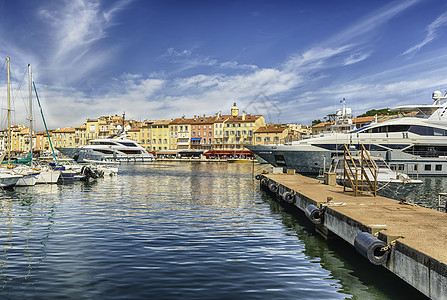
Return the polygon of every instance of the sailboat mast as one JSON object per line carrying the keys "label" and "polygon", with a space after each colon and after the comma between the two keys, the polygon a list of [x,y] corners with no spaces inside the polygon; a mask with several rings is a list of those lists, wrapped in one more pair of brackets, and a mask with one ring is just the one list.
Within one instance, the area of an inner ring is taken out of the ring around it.
{"label": "sailboat mast", "polygon": [[31,66],[32,65],[28,64],[29,78],[29,105],[30,115],[29,119],[30,123],[30,150],[31,158],[30,162],[32,166],[33,154],[33,119],[32,100],[32,79]]}
{"label": "sailboat mast", "polygon": [[10,156],[11,158],[10,152],[10,148],[12,144],[11,139],[11,118],[10,99],[10,60],[9,56],[6,58],[7,62],[7,108],[8,106],[7,113],[8,130],[7,133],[7,144],[8,162],[8,166],[10,163]]}

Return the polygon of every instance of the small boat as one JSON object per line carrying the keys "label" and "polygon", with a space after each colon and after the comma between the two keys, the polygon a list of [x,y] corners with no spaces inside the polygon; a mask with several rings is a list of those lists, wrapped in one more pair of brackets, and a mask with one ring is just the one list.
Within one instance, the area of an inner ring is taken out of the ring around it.
{"label": "small boat", "polygon": [[18,181],[18,180],[22,178],[24,176],[16,174],[12,174],[5,172],[0,172],[0,188],[5,189],[15,187]]}
{"label": "small boat", "polygon": [[[382,157],[371,157],[377,167],[377,194],[384,197],[400,200],[408,195],[409,193],[422,184],[422,180],[413,179],[406,174],[401,173],[392,170]],[[337,184],[342,185],[344,184],[344,158],[339,156],[333,158],[329,171],[329,173],[335,173]],[[354,163],[360,167],[360,156],[353,156]],[[364,169],[369,178],[373,178],[369,169]]]}
{"label": "small boat", "polygon": [[61,174],[61,171],[50,169],[52,168],[45,167],[41,169],[36,183],[39,184],[53,184],[57,183],[59,178]]}

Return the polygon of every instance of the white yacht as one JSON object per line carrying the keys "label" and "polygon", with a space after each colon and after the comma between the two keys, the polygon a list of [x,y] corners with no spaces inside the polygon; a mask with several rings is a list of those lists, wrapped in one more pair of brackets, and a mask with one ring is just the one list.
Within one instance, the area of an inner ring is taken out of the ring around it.
{"label": "white yacht", "polygon": [[96,161],[102,161],[106,160],[124,162],[151,162],[155,160],[154,156],[135,141],[128,139],[126,133],[124,133],[119,136],[107,137],[108,138],[90,140],[88,145],[81,146],[76,148],[57,148],[61,153],[73,159],[78,162],[87,162],[91,160]]}
{"label": "white yacht", "polygon": [[447,102],[447,94],[443,96],[440,91],[435,91],[432,96],[434,101],[433,105],[413,105],[397,107],[391,110],[403,112],[417,112],[412,116],[406,116],[387,120],[379,123],[373,122],[361,128],[346,133],[335,132],[324,134],[320,136],[284,144],[272,145],[260,145],[246,146],[255,154],[274,166],[293,169],[301,173],[317,173],[326,167],[334,156],[343,154],[343,144],[349,145],[350,149],[359,149],[362,143],[372,155],[382,157],[387,161],[391,168],[410,175],[447,175]]}

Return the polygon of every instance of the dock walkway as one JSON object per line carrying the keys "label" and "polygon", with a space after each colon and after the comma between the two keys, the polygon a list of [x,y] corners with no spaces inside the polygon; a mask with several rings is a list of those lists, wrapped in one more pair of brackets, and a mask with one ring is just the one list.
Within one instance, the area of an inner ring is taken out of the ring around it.
{"label": "dock walkway", "polygon": [[261,185],[273,192],[280,197],[286,192],[293,193],[293,199],[286,199],[305,212],[309,204],[321,209],[322,216],[321,224],[316,225],[321,232],[328,234],[335,234],[354,246],[357,235],[361,232],[367,232],[390,246],[384,266],[427,296],[433,299],[447,299],[447,214],[426,208],[401,203],[395,200],[378,196],[363,195],[355,197],[352,193],[343,193],[343,187],[326,185],[315,179],[296,174],[292,175],[284,174],[262,174]]}

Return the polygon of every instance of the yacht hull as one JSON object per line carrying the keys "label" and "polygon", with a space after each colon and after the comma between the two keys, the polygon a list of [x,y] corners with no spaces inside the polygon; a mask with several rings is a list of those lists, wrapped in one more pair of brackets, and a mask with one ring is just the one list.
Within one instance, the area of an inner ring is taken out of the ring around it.
{"label": "yacht hull", "polygon": [[260,157],[264,161],[276,167],[282,167],[286,169],[295,169],[297,173],[312,174],[318,174],[323,168],[328,169],[331,158],[336,153],[328,150],[309,149],[303,150],[294,150],[291,146],[281,145],[275,146],[246,146],[250,151],[254,152],[256,158]]}
{"label": "yacht hull", "polygon": [[61,173],[60,171],[51,170],[49,171],[41,171],[37,179],[36,183],[39,184],[53,184],[57,183]]}
{"label": "yacht hull", "polygon": [[77,162],[101,161],[104,160],[112,160],[120,162],[151,162],[155,161],[154,157],[151,155],[138,154],[122,155],[106,155],[100,152],[91,149],[77,148],[58,148],[56,149],[66,156],[73,159]]}
{"label": "yacht hull", "polygon": [[22,176],[20,175],[1,175],[0,173],[0,188],[6,189],[14,187]]}
{"label": "yacht hull", "polygon": [[[401,200],[401,198],[405,198],[411,192],[422,184],[422,181],[414,182],[410,182],[406,183],[401,181],[395,180],[397,181],[377,181],[377,195],[397,200]],[[343,178],[337,178],[337,184],[344,186],[343,185]],[[345,184],[350,187],[349,181]],[[368,188],[364,190],[369,190]]]}

